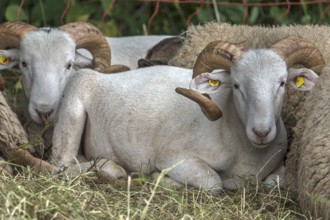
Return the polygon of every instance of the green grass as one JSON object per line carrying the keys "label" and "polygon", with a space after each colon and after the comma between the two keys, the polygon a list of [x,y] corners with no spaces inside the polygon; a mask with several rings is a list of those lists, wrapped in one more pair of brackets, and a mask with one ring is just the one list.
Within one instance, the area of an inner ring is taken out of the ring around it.
{"label": "green grass", "polygon": [[220,195],[214,195],[200,190],[187,187],[180,189],[172,189],[161,186],[156,180],[141,178],[122,180],[113,180],[105,179],[95,172],[90,172],[71,179],[64,175],[56,176],[41,175],[29,169],[20,167],[17,176],[0,175],[0,219],[130,219],[248,219],[309,219],[301,214],[297,205],[290,197],[287,191],[278,187],[268,189],[249,181],[241,188],[234,192],[227,191]]}

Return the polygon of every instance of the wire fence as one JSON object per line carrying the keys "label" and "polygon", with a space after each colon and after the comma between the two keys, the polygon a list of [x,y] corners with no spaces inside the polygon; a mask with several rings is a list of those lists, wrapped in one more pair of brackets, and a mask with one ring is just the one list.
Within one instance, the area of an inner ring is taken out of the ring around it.
{"label": "wire fence", "polygon": [[[273,13],[272,16],[276,18],[273,22],[275,25],[283,23],[288,23],[286,18],[293,14],[298,14],[297,11],[301,11],[300,16],[306,20],[301,22],[304,23],[329,23],[330,17],[328,14],[330,7],[330,0],[278,0],[266,2],[261,0],[257,1],[247,0],[225,1],[219,0],[116,0],[99,0],[107,7],[103,7],[103,10],[98,19],[104,29],[108,28],[106,24],[112,17],[113,12],[122,7],[125,2],[130,4],[143,5],[148,7],[146,26],[145,28],[147,33],[150,34],[154,32],[152,28],[159,16],[159,19],[167,19],[163,14],[167,12],[164,8],[174,7],[175,8],[186,7],[183,5],[189,5],[189,10],[182,10],[178,12],[181,14],[180,21],[184,25],[180,26],[186,28],[190,26],[194,18],[197,23],[201,17],[202,12],[208,8],[208,12],[213,15],[206,19],[202,19],[202,23],[206,20],[228,21],[233,23],[248,24],[252,24],[261,13],[267,18],[267,13]],[[63,0],[65,4],[61,11],[59,18],[59,23],[63,24],[67,22],[68,11],[75,9],[74,2],[79,2],[79,1],[67,0]],[[25,5],[30,4],[29,0],[20,0],[19,6],[16,13],[16,19],[20,20],[20,15]],[[234,18],[234,14],[239,14],[239,18],[233,21],[230,20],[230,16],[227,15],[228,19],[221,19],[226,16],[226,11],[231,11]],[[82,4],[96,2],[98,0],[80,1]],[[298,19],[292,18],[291,22],[301,23]],[[312,13],[307,10],[313,10]],[[269,8],[275,9],[271,11]],[[259,11],[260,13],[256,16]]]}

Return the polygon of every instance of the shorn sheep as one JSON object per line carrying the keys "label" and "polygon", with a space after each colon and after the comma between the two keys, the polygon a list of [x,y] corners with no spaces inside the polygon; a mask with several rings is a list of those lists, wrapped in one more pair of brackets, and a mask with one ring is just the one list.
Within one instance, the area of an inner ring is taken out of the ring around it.
{"label": "shorn sheep", "polygon": [[48,118],[51,122],[54,116],[57,105],[67,81],[74,72],[74,67],[89,65],[89,60],[77,53],[77,49],[84,48],[90,51],[93,55],[92,68],[101,72],[112,72],[121,71],[126,68],[123,66],[110,66],[111,60],[111,53],[110,48],[106,40],[98,29],[91,24],[80,22],[70,23],[57,28],[37,28],[29,24],[18,22],[7,22],[0,25],[0,36],[2,40],[0,43],[0,48],[4,49],[11,46],[15,49],[0,50],[0,56],[7,58],[7,62],[1,62],[0,69],[6,69],[18,64],[22,74],[22,84],[28,103],[28,111],[33,121],[41,124],[44,118]]}
{"label": "shorn sheep", "polygon": [[[61,102],[54,132],[51,162],[59,167],[75,164],[81,142],[87,158],[104,157],[114,162],[113,166],[117,171],[119,166],[130,172],[156,173],[182,161],[168,173],[169,178],[176,182],[208,190],[217,194],[223,189],[234,189],[242,183],[242,176],[252,176],[269,184],[273,182],[278,171],[282,169],[283,158],[286,152],[287,143],[286,131],[280,116],[285,88],[287,82],[298,90],[308,90],[312,88],[317,77],[313,71],[304,68],[287,72],[287,68],[293,65],[303,63],[310,69],[323,63],[323,57],[312,44],[300,38],[295,37],[284,39],[272,45],[270,49],[246,50],[239,45],[221,41],[211,43],[200,53],[193,70],[168,66],[154,66],[127,72],[109,75],[99,74],[92,70],[81,70],[70,79]],[[191,99],[198,103],[206,117],[201,113],[200,108],[189,100]],[[306,83],[296,83],[301,77]],[[124,177],[125,173],[113,172]],[[186,98],[175,93],[175,89]],[[106,97],[102,94],[112,94]]]}
{"label": "shorn sheep", "polygon": [[[5,69],[18,64],[22,72],[22,83],[25,95],[23,101],[28,102],[25,106],[29,108],[25,112],[29,112],[25,117],[31,117],[35,122],[42,123],[44,119],[50,120],[53,116],[67,81],[75,71],[75,66],[85,66],[86,64],[102,72],[115,72],[129,69],[124,66],[118,65],[110,66],[111,57],[109,45],[98,29],[91,24],[79,22],[71,23],[64,25],[59,28],[43,28],[39,29],[26,23],[18,22],[8,22],[0,25],[0,38],[3,39],[0,43],[0,48],[5,50],[0,51],[1,62],[0,69]],[[44,128],[32,122],[32,126],[28,128],[30,139]],[[93,56],[92,62],[75,51],[79,48],[85,48],[89,50]],[[46,134],[46,140],[50,141],[45,145],[49,146],[52,134],[52,128]],[[5,133],[11,133],[10,129],[14,129],[7,125],[0,128]],[[12,149],[12,142],[4,143],[9,145],[8,149]],[[16,163],[22,164],[17,157]],[[27,142],[27,140],[23,139],[19,143]],[[10,159],[9,155],[4,155]]]}
{"label": "shorn sheep", "polygon": [[[52,123],[56,109],[67,81],[75,72],[76,68],[88,67],[99,71],[108,73],[128,70],[128,68],[122,65],[111,65],[111,51],[106,39],[98,29],[89,23],[79,22],[70,23],[57,28],[37,28],[26,23],[18,22],[7,22],[0,25],[0,36],[1,40],[0,45],[0,55],[3,59],[0,65],[0,69],[6,69],[18,64],[22,74],[22,82],[23,92],[21,103],[21,108],[27,122],[27,129],[30,139],[34,139],[35,136],[40,136],[45,126],[44,124],[45,120]],[[45,146],[51,146],[52,128],[44,133]],[[77,52],[79,48],[87,49],[93,56],[93,60],[88,59]]]}
{"label": "shorn sheep", "polygon": [[330,63],[328,63],[323,70],[318,82],[315,87],[307,96],[305,101],[297,114],[297,124],[294,130],[293,140],[290,151],[288,154],[286,166],[287,168],[286,177],[288,184],[298,195],[298,200],[302,210],[308,215],[310,214],[315,219],[321,218],[325,220],[330,218],[330,136],[330,108],[329,101],[330,95]]}
{"label": "shorn sheep", "polygon": [[[128,70],[129,68],[137,68],[138,59],[143,58],[146,54],[148,49],[160,41],[171,36],[138,36],[115,38],[105,38],[98,29],[91,24],[80,22],[69,23],[58,28],[39,28],[26,24],[18,22],[8,22],[0,25],[0,36],[2,40],[0,44],[0,55],[1,61],[0,70],[10,68],[18,64],[22,74],[22,84],[24,91],[22,105],[24,117],[28,122],[33,121],[32,123],[28,123],[28,132],[31,139],[36,135],[40,135],[41,131],[45,129],[44,119],[52,122],[61,94],[68,79],[78,68],[92,68],[98,71],[107,73]],[[47,147],[49,146],[52,133],[51,129],[44,134]],[[119,64],[109,67],[111,63]],[[113,49],[114,50],[110,50],[109,43]],[[7,47],[13,47],[8,50]]]}
{"label": "shorn sheep", "polygon": [[[289,146],[290,150],[286,161],[287,165],[286,177],[288,186],[299,195],[298,199],[303,211],[310,212],[315,216],[323,216],[325,220],[330,218],[329,186],[329,157],[328,134],[326,125],[329,118],[327,114],[329,82],[330,42],[330,26],[308,26],[300,25],[275,27],[269,27],[238,25],[232,25],[224,23],[208,23],[204,25],[190,27],[186,34],[183,46],[169,63],[174,65],[191,68],[200,52],[206,44],[216,39],[229,40],[248,46],[255,48],[270,46],[279,39],[291,35],[300,36],[314,43],[316,47],[320,50],[326,62],[326,67],[322,70],[321,78],[314,91],[305,93],[296,93],[293,89],[288,89],[284,100],[282,117],[290,137],[289,142],[294,141]],[[321,68],[314,71],[319,74],[321,73]],[[304,104],[305,97],[309,100]],[[296,121],[298,121],[297,127],[295,129]],[[295,131],[293,135],[293,127]]]}
{"label": "shorn sheep", "polygon": [[[320,51],[326,61],[330,61],[330,27],[326,26],[308,26],[298,25],[292,26],[270,27],[239,25],[233,25],[226,23],[221,23],[212,22],[202,25],[192,26],[185,32],[186,34],[183,45],[174,58],[168,62],[171,65],[188,68],[192,68],[198,55],[208,43],[217,40],[231,41],[234,43],[239,43],[246,47],[253,48],[266,48],[270,46],[275,42],[288,36],[299,36],[313,43]],[[286,91],[282,114],[283,121],[288,130],[289,142],[291,139],[292,129],[296,122],[295,116],[296,110],[303,101],[306,93],[296,92],[293,88],[289,87]],[[323,65],[319,66],[312,70],[319,74]]]}

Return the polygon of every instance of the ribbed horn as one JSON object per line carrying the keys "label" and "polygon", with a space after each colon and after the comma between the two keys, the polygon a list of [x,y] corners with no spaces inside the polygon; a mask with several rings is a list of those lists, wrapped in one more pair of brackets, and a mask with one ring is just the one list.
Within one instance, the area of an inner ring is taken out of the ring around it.
{"label": "ribbed horn", "polygon": [[312,42],[308,41],[301,37],[295,36],[290,36],[283,39],[272,45],[270,49],[280,55],[286,63],[288,68],[294,65],[300,64],[307,68],[314,70],[319,75],[325,64],[324,58],[319,50],[315,46]]}
{"label": "ribbed horn", "polygon": [[224,69],[229,72],[231,67],[236,60],[245,52],[245,48],[241,45],[222,41],[215,41],[208,44],[199,55],[195,63],[193,70],[193,78],[194,78],[202,73],[207,72],[211,72],[215,69]]}
{"label": "ribbed horn", "polygon": [[18,48],[20,45],[21,38],[28,32],[35,31],[38,29],[36,27],[26,23],[18,21],[13,21],[15,22],[6,22],[0,25],[0,49],[4,49],[8,47],[14,47]]}
{"label": "ribbed horn", "polygon": [[[230,72],[231,67],[241,55],[245,52],[245,48],[239,44],[235,44],[227,42],[221,41],[216,41],[209,43],[199,55],[195,63],[193,70],[193,78],[194,78],[203,73],[207,72],[211,72],[215,69],[224,69],[229,72]],[[208,95],[199,93],[199,92],[182,88],[177,88],[176,92],[194,101],[200,105],[201,109],[204,114],[209,120],[214,121],[222,117],[222,112],[218,106],[214,103]]]}
{"label": "ribbed horn", "polygon": [[129,69],[128,67],[121,65],[117,65],[111,66],[111,50],[109,45],[106,39],[98,28],[93,25],[89,23],[81,22],[74,22],[63,25],[59,29],[68,33],[74,40],[76,42],[77,48],[83,48],[88,50],[92,54],[93,58],[92,64],[92,68],[100,72],[109,72],[107,73],[114,72],[123,71]]}

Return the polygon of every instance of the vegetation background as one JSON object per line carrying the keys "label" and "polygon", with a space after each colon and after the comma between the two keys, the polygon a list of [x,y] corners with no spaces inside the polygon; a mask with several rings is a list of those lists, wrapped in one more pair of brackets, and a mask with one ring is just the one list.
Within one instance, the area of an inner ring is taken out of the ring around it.
{"label": "vegetation background", "polygon": [[[0,219],[178,219],[241,219],[312,219],[308,213],[303,214],[293,195],[278,186],[267,188],[261,184],[249,181],[241,188],[234,192],[225,192],[221,195],[212,195],[197,189],[185,188],[176,190],[159,185],[157,181],[141,176],[130,179],[114,181],[101,178],[99,173],[91,172],[72,178],[65,176],[57,177],[42,175],[24,167],[17,167],[18,173],[14,176],[10,176],[0,171]],[[87,21],[99,27],[106,36],[122,36],[148,34],[170,34],[177,35],[183,33],[191,23],[195,25],[211,21],[229,22],[233,24],[264,25],[309,24],[330,24],[330,0],[324,0],[233,0],[229,1],[221,0],[0,0],[0,23],[7,21],[22,20],[39,27],[44,26],[56,26],[75,21]],[[16,74],[15,81],[20,77],[15,71],[8,74]]]}
{"label": "vegetation background", "polygon": [[24,20],[36,26],[58,26],[64,23],[76,21],[87,21],[92,23],[98,27],[108,36],[121,36],[147,34],[171,34],[176,35],[184,32],[189,24],[198,24],[215,20],[237,24],[242,23],[252,25],[256,24],[269,25],[294,24],[330,24],[330,13],[327,13],[330,6],[330,2],[326,0],[235,0],[228,1],[221,0],[0,0],[0,22],[18,20]]}

